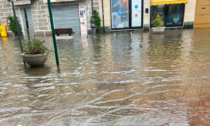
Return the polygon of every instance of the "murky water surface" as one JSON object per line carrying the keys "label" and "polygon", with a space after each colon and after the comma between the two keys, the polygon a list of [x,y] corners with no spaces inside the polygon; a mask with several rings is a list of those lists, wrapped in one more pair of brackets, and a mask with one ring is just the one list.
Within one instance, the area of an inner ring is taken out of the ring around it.
{"label": "murky water surface", "polygon": [[[54,53],[51,53],[45,66],[37,68],[29,68],[25,70],[20,55],[20,51],[18,41],[13,38],[3,39],[0,43],[0,126],[13,126],[17,125],[28,126],[152,126],[167,126],[210,125],[210,40],[210,29],[167,31],[163,34],[156,35],[148,33],[134,33],[132,37],[126,34],[119,34],[115,36],[111,34],[100,35],[95,39],[78,36],[74,36],[74,41],[64,40],[57,41],[60,61],[60,67],[57,68],[55,61]],[[52,39],[46,37],[45,40],[49,48],[53,49]]]}

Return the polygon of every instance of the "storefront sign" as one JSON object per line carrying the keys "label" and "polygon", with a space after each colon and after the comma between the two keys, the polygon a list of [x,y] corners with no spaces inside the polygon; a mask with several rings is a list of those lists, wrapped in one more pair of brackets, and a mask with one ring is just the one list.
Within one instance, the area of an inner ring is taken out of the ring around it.
{"label": "storefront sign", "polygon": [[[142,12],[143,10],[142,6],[143,0],[111,0],[111,22],[112,26],[111,26],[113,30],[118,29],[127,29],[138,28],[142,28],[142,17],[143,13]],[[129,8],[129,4],[130,2],[131,6]],[[129,12],[132,12],[130,15]]]}
{"label": "storefront sign", "polygon": [[81,34],[85,34],[86,36],[87,32],[87,25],[86,14],[86,12],[87,14],[86,9],[79,9],[79,13],[80,23]]}

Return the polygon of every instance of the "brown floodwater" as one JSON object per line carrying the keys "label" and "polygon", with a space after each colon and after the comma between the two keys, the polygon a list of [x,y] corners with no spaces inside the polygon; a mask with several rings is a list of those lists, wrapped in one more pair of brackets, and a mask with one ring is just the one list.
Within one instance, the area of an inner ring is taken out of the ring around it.
{"label": "brown floodwater", "polygon": [[[139,33],[133,33],[133,37],[126,34],[111,34],[99,35],[94,39],[83,36],[74,35],[74,40],[58,40],[57,43],[60,62],[60,66],[56,67],[54,52],[50,53],[45,66],[41,67],[25,69],[20,54],[18,39],[12,38],[1,38],[0,45],[0,126],[14,126],[18,125],[25,126],[191,126],[201,125],[206,126],[210,126],[210,29],[197,29],[193,30],[179,30],[167,31],[163,34]],[[53,50],[53,43],[51,37],[42,37],[48,47]]]}

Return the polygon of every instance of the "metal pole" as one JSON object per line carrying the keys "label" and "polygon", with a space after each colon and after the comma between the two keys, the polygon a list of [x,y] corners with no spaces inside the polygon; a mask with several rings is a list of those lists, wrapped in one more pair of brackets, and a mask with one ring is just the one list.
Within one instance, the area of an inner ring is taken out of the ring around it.
{"label": "metal pole", "polygon": [[14,4],[13,0],[10,2],[12,2],[12,6],[14,15],[15,22],[17,30],[19,42],[21,49],[22,54],[23,52],[22,45],[20,37],[20,33],[18,24],[16,16],[15,7],[14,9]]}
{"label": "metal pole", "polygon": [[92,25],[91,24],[92,31],[92,37],[96,37],[96,28],[94,19],[93,6],[93,0],[91,0],[92,12],[92,23],[91,21]]}
{"label": "metal pole", "polygon": [[102,12],[103,24],[103,33],[105,33],[104,20],[104,9],[103,0],[102,1]]}
{"label": "metal pole", "polygon": [[[18,24],[16,16],[15,7],[14,9],[14,4],[13,0],[11,0],[12,4],[13,11],[14,15],[15,22],[17,30],[19,42],[21,50],[22,54],[23,52],[22,45],[20,37],[20,33]],[[27,64],[23,61],[25,69],[27,69],[26,65]]]}
{"label": "metal pole", "polygon": [[56,60],[56,63],[59,67],[59,61],[57,49],[57,45],[55,36],[55,32],[54,27],[53,18],[51,6],[50,0],[48,0],[48,6],[50,18],[52,33],[53,40],[54,46],[54,48]]}

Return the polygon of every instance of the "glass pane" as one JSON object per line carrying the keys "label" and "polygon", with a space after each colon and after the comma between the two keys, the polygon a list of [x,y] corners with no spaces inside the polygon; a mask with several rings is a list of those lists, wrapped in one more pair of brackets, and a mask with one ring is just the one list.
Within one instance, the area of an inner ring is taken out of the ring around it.
{"label": "glass pane", "polygon": [[123,28],[128,28],[129,26],[129,20],[128,5],[128,0],[111,0],[111,8],[112,24],[112,29]]}
{"label": "glass pane", "polygon": [[165,25],[168,26],[182,26],[183,24],[184,8],[184,4],[175,4],[173,5],[169,5],[164,9],[166,9],[165,13],[166,11],[166,18]]}
{"label": "glass pane", "polygon": [[142,19],[142,0],[132,0],[132,27],[141,27],[142,23],[141,25]]}
{"label": "glass pane", "polygon": [[154,20],[157,15],[160,15],[160,18],[164,21],[165,17],[165,13],[164,9],[165,11],[164,5],[160,5],[156,6],[151,6],[151,19],[150,17],[151,23],[151,27],[155,27],[153,23]]}

